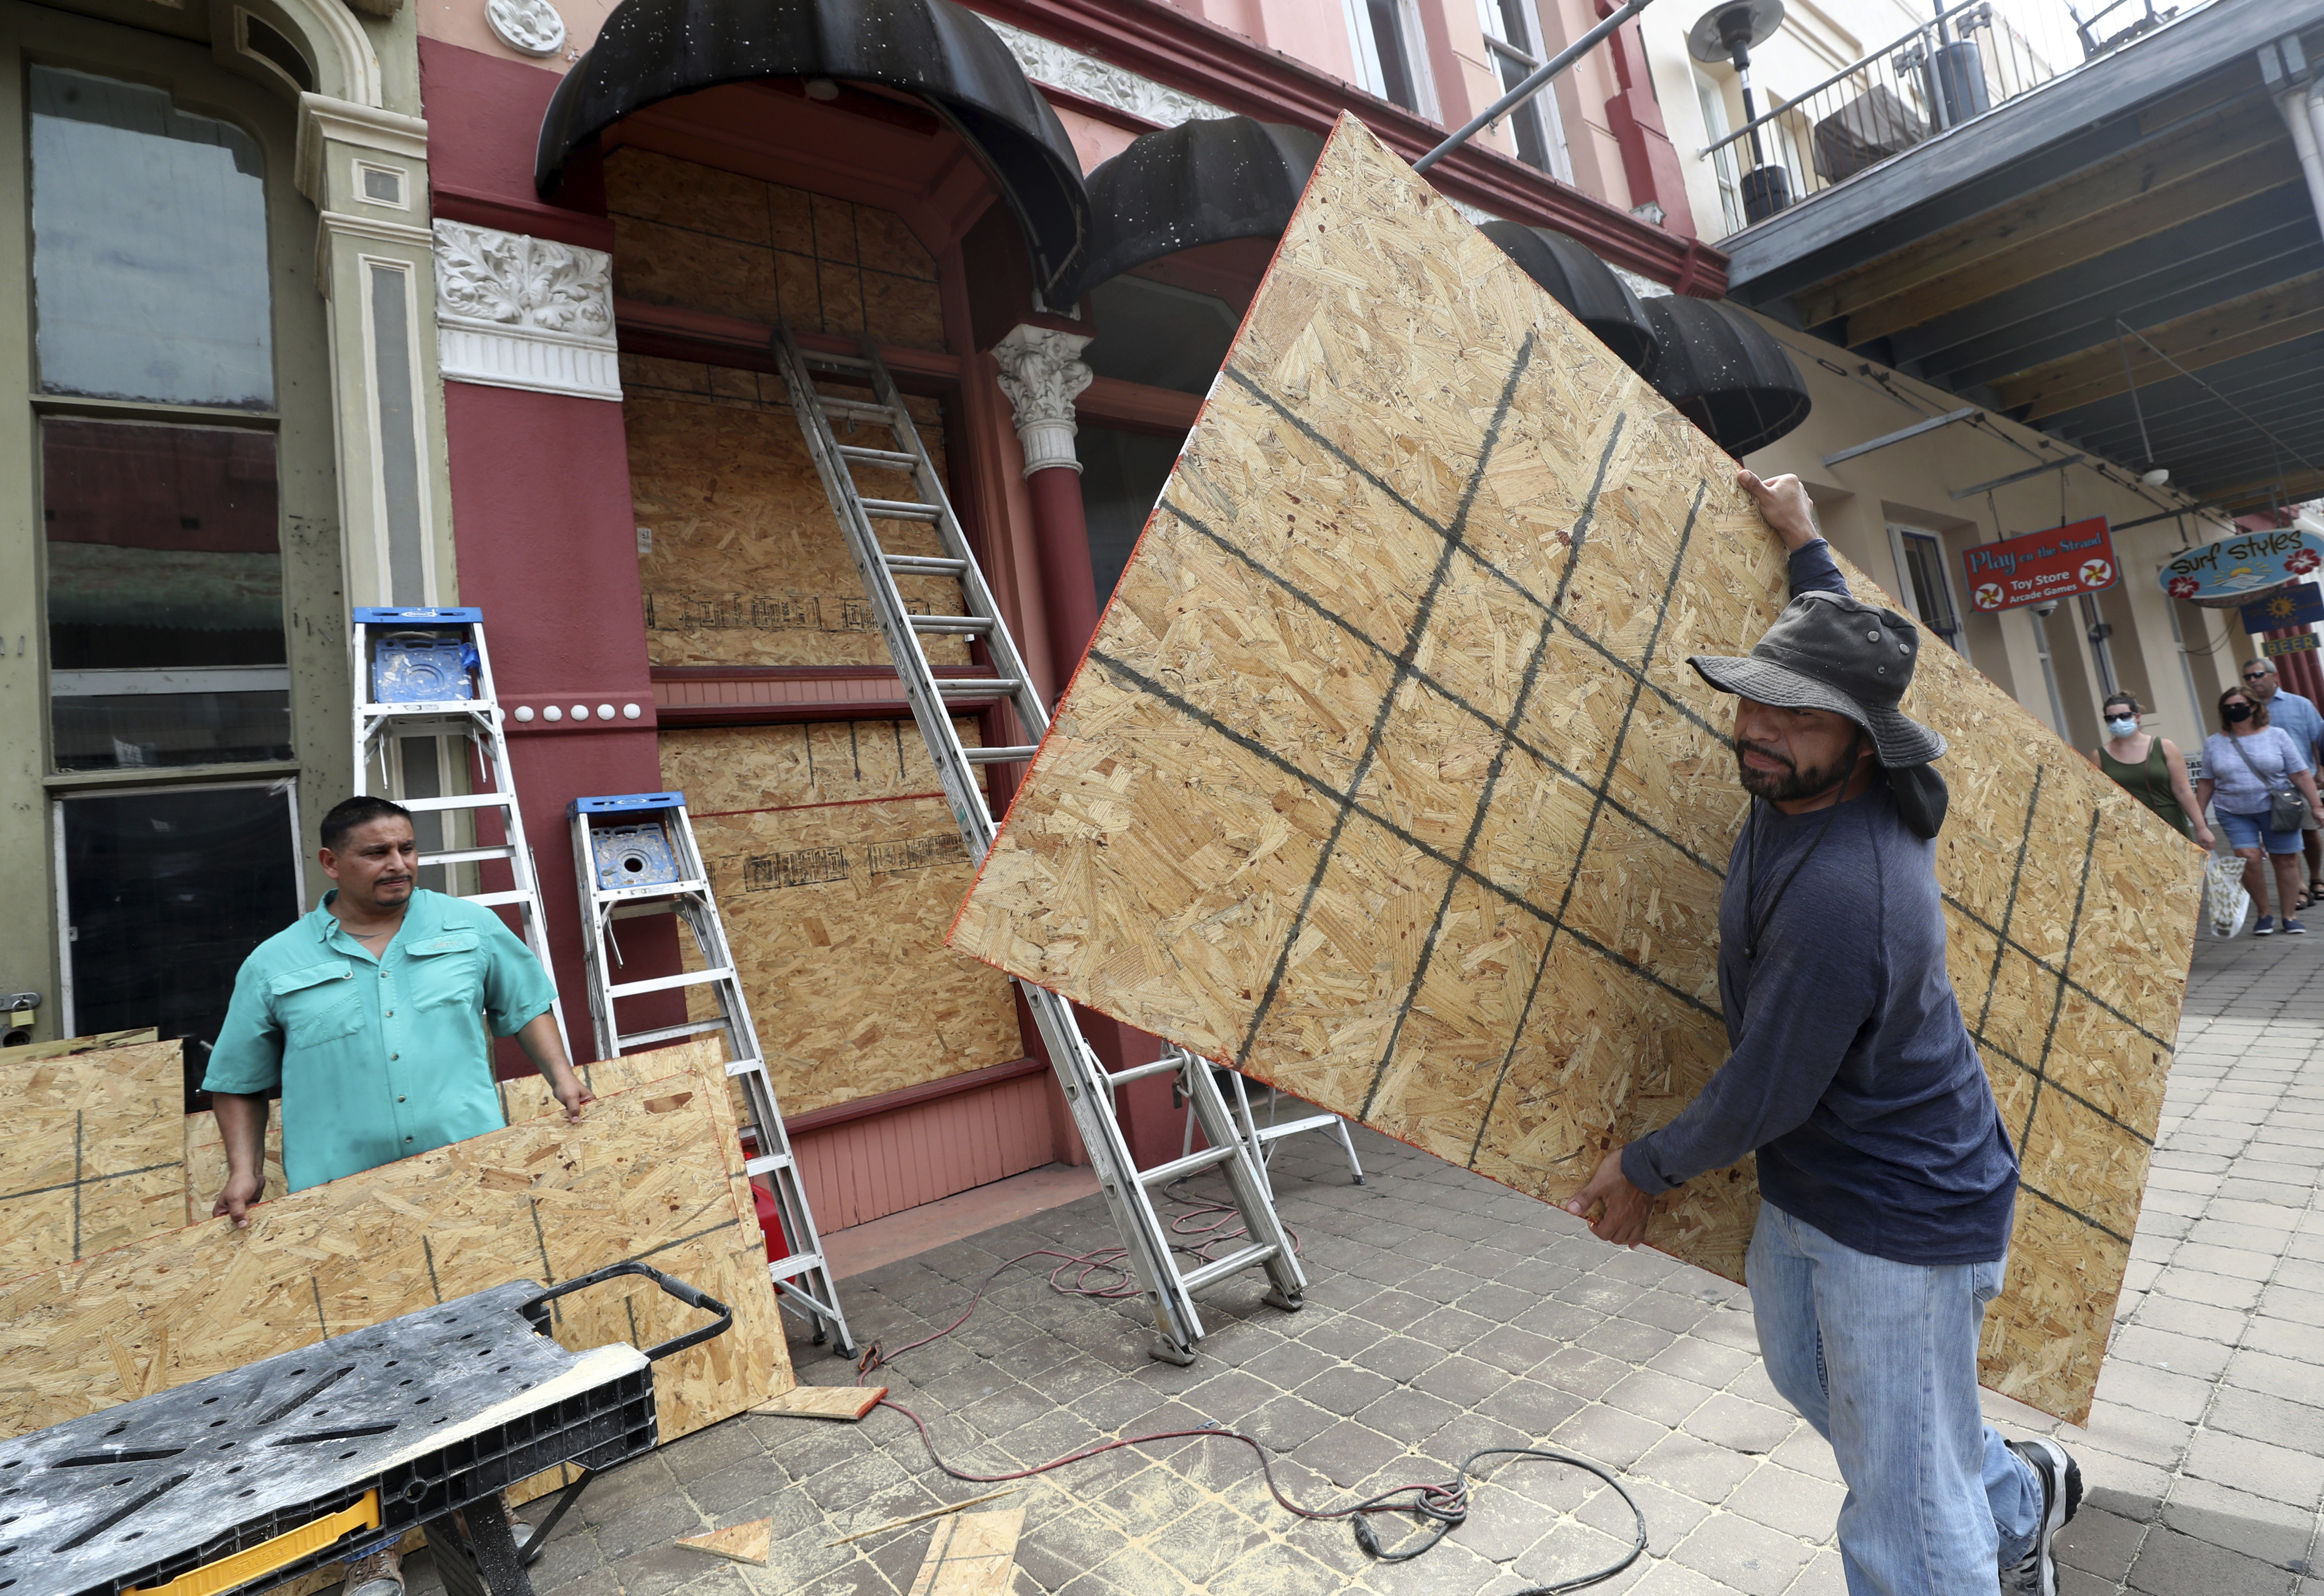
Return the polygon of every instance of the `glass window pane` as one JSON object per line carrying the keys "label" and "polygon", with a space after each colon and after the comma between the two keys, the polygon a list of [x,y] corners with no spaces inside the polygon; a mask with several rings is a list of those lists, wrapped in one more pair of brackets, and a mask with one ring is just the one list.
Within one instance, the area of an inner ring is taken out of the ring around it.
{"label": "glass window pane", "polygon": [[1191,393],[1205,393],[1222,365],[1240,321],[1231,306],[1216,297],[1132,275],[1121,275],[1092,291],[1095,335],[1083,356],[1094,374]]}
{"label": "glass window pane", "polygon": [[54,419],[42,427],[50,661],[57,768],[78,770],[289,758],[289,675],[284,639],[274,438],[242,429]]}
{"label": "glass window pane", "polygon": [[1402,26],[1400,0],[1364,0],[1364,14],[1370,30],[1380,71],[1382,97],[1407,110],[1418,109]]}
{"label": "glass window pane", "polygon": [[1899,533],[1920,621],[1958,650],[1960,625],[1952,607],[1945,574],[1943,550],[1938,539],[1923,533],[1905,532]]}
{"label": "glass window pane", "polygon": [[265,411],[273,401],[264,202],[260,151],[251,136],[226,122],[179,113],[164,90],[37,65],[29,72],[36,342],[42,392]]}
{"label": "glass window pane", "polygon": [[1159,435],[1084,425],[1076,435],[1076,452],[1084,466],[1082,482],[1084,511],[1096,595],[1102,606],[1111,596],[1184,444],[1185,434]]}
{"label": "glass window pane", "polygon": [[187,1038],[188,1112],[228,1002],[240,963],[259,943],[288,926],[299,912],[289,784],[189,790],[160,789],[69,798],[63,804],[64,875],[71,936],[64,950],[71,971],[75,1029],[82,1034],[155,1026],[162,1038]]}

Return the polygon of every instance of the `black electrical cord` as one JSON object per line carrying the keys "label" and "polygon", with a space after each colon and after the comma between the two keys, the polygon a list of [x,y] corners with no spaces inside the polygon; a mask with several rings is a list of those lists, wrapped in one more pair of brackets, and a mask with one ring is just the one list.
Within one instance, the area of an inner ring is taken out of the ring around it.
{"label": "black electrical cord", "polygon": [[[1238,1441],[1253,1449],[1270,1494],[1289,1513],[1312,1520],[1350,1519],[1357,1544],[1369,1556],[1384,1563],[1406,1562],[1424,1554],[1467,1520],[1472,1501],[1469,1481],[1480,1458],[1510,1456],[1557,1462],[1586,1471],[1613,1489],[1633,1513],[1636,1528],[1633,1544],[1620,1559],[1600,1570],[1555,1583],[1509,1592],[1507,1596],[1556,1596],[1602,1582],[1629,1567],[1642,1554],[1649,1538],[1645,1517],[1637,1502],[1612,1473],[1584,1459],[1539,1447],[1488,1447],[1463,1458],[1447,1481],[1411,1482],[1342,1507],[1320,1509],[1305,1508],[1286,1495],[1275,1480],[1267,1447],[1253,1436],[1217,1426],[1160,1432],[1108,1441],[1033,1467],[991,1475],[956,1468],[938,1452],[927,1424],[914,1410],[883,1397],[875,1405],[899,1412],[914,1425],[932,1462],[947,1476],[968,1483],[992,1484],[1028,1479],[1113,1451],[1161,1441],[1218,1438]],[[1048,1257],[1063,1260],[1051,1270],[1051,1286],[1062,1294],[1107,1297],[1136,1295],[1139,1288],[1122,1264],[1126,1250],[1110,1249],[1082,1256],[1040,1248],[1002,1261],[977,1287],[966,1310],[948,1326],[889,1354],[876,1342],[867,1346],[857,1362],[858,1384],[891,1359],[950,1335],[968,1321],[1000,1273],[1031,1258]],[[1168,1195],[1196,1205],[1192,1213],[1175,1216],[1173,1232],[1207,1237],[1200,1248],[1182,1249],[1207,1258],[1207,1249],[1241,1235],[1214,1216],[1208,1224],[1194,1222],[1217,1212],[1232,1213],[1226,1204],[1207,1204],[1166,1187]],[[1434,1532],[1407,1550],[1385,1551],[1369,1514],[1408,1512]],[[1114,1275],[1117,1282],[1095,1287],[1089,1283],[1092,1273]],[[1070,1285],[1062,1278],[1077,1268]]]}

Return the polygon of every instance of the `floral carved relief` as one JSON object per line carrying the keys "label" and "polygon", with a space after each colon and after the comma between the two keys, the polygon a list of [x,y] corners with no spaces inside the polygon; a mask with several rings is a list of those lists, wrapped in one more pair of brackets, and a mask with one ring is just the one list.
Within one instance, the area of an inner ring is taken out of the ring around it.
{"label": "floral carved relief", "polygon": [[434,224],[438,319],[535,330],[596,340],[612,338],[613,330],[609,254],[551,241],[438,220]]}

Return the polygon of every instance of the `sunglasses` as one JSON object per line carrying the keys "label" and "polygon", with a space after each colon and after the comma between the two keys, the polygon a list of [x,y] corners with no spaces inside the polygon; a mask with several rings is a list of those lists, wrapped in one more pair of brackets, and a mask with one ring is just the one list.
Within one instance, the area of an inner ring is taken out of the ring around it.
{"label": "sunglasses", "polygon": [[2264,679],[2272,673],[2262,671],[2243,672],[2243,679],[2249,681],[2256,681]]}

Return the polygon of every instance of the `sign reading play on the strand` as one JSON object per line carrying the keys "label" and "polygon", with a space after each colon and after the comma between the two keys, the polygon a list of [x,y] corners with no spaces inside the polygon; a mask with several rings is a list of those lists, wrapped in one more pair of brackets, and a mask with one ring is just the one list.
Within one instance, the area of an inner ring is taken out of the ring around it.
{"label": "sign reading play on the strand", "polygon": [[2252,531],[2179,551],[2158,567],[2158,582],[2171,596],[2207,607],[2236,608],[2324,567],[2324,537],[2290,528]]}
{"label": "sign reading play on the strand", "polygon": [[2099,591],[2120,581],[2106,518],[2099,517],[1967,549],[1963,555],[1973,608],[1981,613],[1995,613]]}

